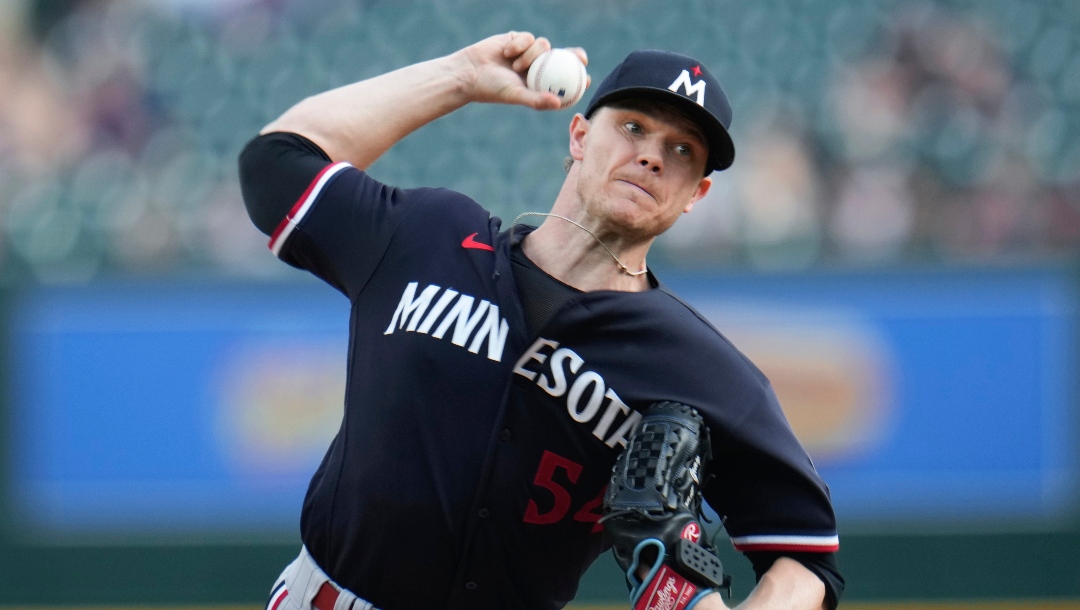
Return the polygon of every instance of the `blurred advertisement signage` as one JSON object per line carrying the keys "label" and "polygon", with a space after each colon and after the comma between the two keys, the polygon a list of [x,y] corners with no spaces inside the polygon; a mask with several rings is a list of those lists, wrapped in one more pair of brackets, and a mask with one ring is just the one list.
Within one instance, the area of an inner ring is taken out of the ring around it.
{"label": "blurred advertisement signage", "polygon": [[[18,298],[9,321],[11,496],[16,519],[28,536],[46,539],[106,539],[116,536],[295,536],[302,499],[310,476],[341,422],[350,305],[341,295],[321,285],[170,284],[157,282],[37,289]],[[772,275],[660,274],[768,375],[795,431],[829,485],[841,523],[844,527],[936,526],[967,528],[1011,522],[1042,527],[1067,514],[1075,487],[1076,294],[1070,269],[1033,270]]]}

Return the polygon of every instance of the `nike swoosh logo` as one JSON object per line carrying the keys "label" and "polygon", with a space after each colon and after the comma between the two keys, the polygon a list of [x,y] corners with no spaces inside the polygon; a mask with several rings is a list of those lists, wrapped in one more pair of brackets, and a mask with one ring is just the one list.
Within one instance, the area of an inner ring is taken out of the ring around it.
{"label": "nike swoosh logo", "polygon": [[494,251],[493,247],[490,245],[478,242],[474,238],[479,233],[473,233],[464,239],[461,244],[463,248],[470,249],[476,249],[490,251]]}

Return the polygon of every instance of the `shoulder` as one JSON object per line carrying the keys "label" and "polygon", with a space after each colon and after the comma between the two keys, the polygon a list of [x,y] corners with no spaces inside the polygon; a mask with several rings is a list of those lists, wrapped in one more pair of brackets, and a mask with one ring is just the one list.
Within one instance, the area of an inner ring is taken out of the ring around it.
{"label": "shoulder", "polygon": [[[682,402],[696,406],[714,405],[723,411],[728,421],[737,421],[749,410],[776,402],[770,384],[764,374],[705,316],[662,284],[649,292],[635,293],[604,291],[585,293],[577,302],[578,307],[562,310],[560,317],[565,327],[561,331],[588,337],[602,346],[601,351],[617,354],[620,360],[618,369],[625,373],[632,385],[643,388],[647,386],[664,393],[676,392]],[[656,399],[673,397],[656,395]]]}
{"label": "shoulder", "polygon": [[671,363],[667,373],[670,379],[677,380],[696,400],[695,405],[713,416],[715,425],[721,419],[728,423],[725,427],[741,425],[767,414],[770,419],[781,413],[775,393],[767,376],[704,315],[661,283],[655,291],[654,308],[649,318],[656,327],[656,333],[663,333],[665,338],[662,344],[667,346],[663,358]]}
{"label": "shoulder", "polygon": [[439,209],[440,212],[448,216],[465,216],[478,213],[487,213],[486,209],[473,198],[463,193],[442,187],[421,187],[415,188],[402,189],[403,193],[412,200],[422,205],[444,207],[447,209]]}
{"label": "shoulder", "polygon": [[320,199],[332,200],[341,217],[339,221],[346,222],[356,214],[362,215],[367,222],[385,220],[391,225],[397,227],[403,222],[418,230],[428,226],[432,228],[445,227],[459,218],[469,223],[480,217],[487,217],[488,213],[477,201],[465,194],[445,188],[423,187],[404,187],[385,182],[363,169],[356,168],[346,164],[327,166],[324,171],[331,179],[319,177],[309,186],[309,191],[320,190]]}
{"label": "shoulder", "polygon": [[757,366],[734,345],[710,320],[662,283],[655,289],[660,297],[657,301],[666,313],[665,318],[670,319],[670,327],[673,332],[677,332],[683,341],[687,341],[696,346],[704,352],[720,359],[729,365],[735,364],[746,373],[763,383],[767,383],[767,379]]}
{"label": "shoulder", "polygon": [[397,195],[409,212],[406,222],[412,230],[420,234],[444,234],[451,230],[463,230],[480,231],[483,236],[492,216],[490,212],[474,199],[466,194],[445,188],[421,187],[415,188],[398,189]]}

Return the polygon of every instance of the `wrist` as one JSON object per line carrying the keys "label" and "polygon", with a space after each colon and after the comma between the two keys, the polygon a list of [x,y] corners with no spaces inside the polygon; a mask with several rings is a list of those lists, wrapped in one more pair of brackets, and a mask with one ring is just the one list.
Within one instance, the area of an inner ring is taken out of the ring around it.
{"label": "wrist", "polygon": [[462,105],[474,101],[478,101],[477,86],[480,71],[477,64],[469,54],[469,48],[459,50],[436,61],[444,64],[443,68],[446,74],[452,74],[454,85],[452,94],[460,100]]}
{"label": "wrist", "polygon": [[650,573],[650,578],[634,588],[631,594],[632,610],[717,610],[726,608],[718,592],[714,589],[704,587],[688,579],[668,564],[662,564]]}
{"label": "wrist", "polygon": [[701,598],[699,602],[693,606],[692,610],[728,610],[729,607],[726,605],[720,593],[714,590],[705,596]]}

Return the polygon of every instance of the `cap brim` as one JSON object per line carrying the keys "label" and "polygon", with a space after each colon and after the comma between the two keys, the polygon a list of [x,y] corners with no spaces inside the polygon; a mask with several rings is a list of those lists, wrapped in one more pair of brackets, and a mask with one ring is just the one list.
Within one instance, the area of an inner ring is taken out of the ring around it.
{"label": "cap brim", "polygon": [[710,152],[707,170],[718,171],[726,169],[732,165],[735,155],[734,144],[727,130],[721,122],[703,107],[683,96],[666,89],[651,87],[629,87],[611,92],[591,102],[586,119],[601,106],[625,99],[635,98],[656,100],[671,104],[683,111],[697,124],[702,128],[708,141]]}

